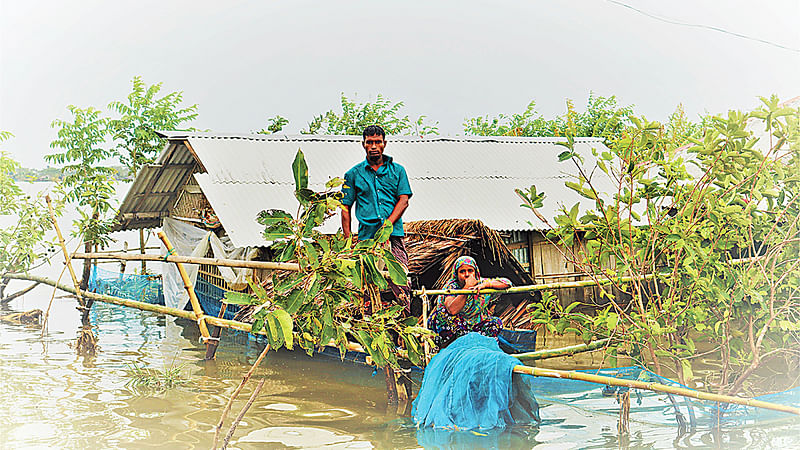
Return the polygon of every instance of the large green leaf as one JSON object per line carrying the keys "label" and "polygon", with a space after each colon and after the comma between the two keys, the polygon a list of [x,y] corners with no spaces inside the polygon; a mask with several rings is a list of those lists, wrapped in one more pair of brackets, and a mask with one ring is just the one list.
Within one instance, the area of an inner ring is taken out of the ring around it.
{"label": "large green leaf", "polygon": [[284,340],[288,349],[292,349],[293,339],[293,331],[294,325],[293,321],[291,317],[285,310],[281,309],[277,309],[272,313],[280,324],[280,327],[282,331]]}
{"label": "large green leaf", "polygon": [[388,284],[376,267],[374,256],[369,254],[363,255],[362,261],[365,275],[365,280],[378,287],[379,290],[383,290],[387,288]]}
{"label": "large green leaf", "polygon": [[374,240],[379,243],[384,243],[389,240],[394,227],[394,226],[387,218],[384,222],[379,230],[375,234]]}
{"label": "large green leaf", "polygon": [[263,303],[263,300],[251,294],[246,293],[226,291],[225,296],[224,303],[228,304],[241,305],[258,305]]}
{"label": "large green leaf", "polygon": [[283,307],[290,315],[296,313],[303,304],[303,300],[305,296],[303,290],[294,290],[287,296],[280,298],[279,302]]}
{"label": "large green leaf", "polygon": [[393,283],[399,286],[406,286],[408,279],[405,269],[388,249],[383,249],[384,255],[384,259],[386,263],[386,268]]}
{"label": "large green leaf", "polygon": [[333,316],[330,307],[325,307],[323,314],[323,328],[321,338],[321,344],[326,345],[332,339],[336,337],[336,328],[333,321]]}
{"label": "large green leaf", "polygon": [[307,189],[308,185],[308,168],[302,150],[298,149],[296,156],[292,164],[292,168],[295,182],[296,191]]}
{"label": "large green leaf", "polygon": [[277,293],[284,294],[289,291],[297,287],[301,283],[303,282],[305,275],[302,273],[297,272],[290,275],[283,279],[275,286],[274,291]]}

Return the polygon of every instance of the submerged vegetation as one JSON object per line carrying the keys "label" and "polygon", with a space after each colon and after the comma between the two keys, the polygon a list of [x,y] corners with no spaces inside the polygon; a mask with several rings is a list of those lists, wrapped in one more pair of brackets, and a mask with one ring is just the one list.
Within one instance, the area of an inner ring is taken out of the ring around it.
{"label": "submerged vegetation", "polygon": [[160,370],[132,363],[127,365],[126,375],[129,379],[124,386],[137,393],[144,393],[163,392],[186,384],[190,381],[185,372],[185,365],[171,365]]}

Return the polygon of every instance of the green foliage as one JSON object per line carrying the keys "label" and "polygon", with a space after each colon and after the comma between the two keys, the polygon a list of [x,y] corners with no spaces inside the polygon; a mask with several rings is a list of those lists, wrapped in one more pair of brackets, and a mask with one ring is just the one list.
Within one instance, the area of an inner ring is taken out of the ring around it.
{"label": "green foliage", "polygon": [[[594,279],[612,278],[613,283],[601,289],[597,303],[605,305],[589,314],[560,308],[558,302],[546,302],[533,310],[534,320],[556,333],[574,333],[583,337],[614,336],[620,343],[620,350],[638,358],[647,358],[660,370],[663,362],[671,362],[678,377],[686,384],[695,375],[691,363],[699,355],[698,344],[719,354],[723,367],[711,382],[723,392],[736,393],[766,359],[785,357],[790,365],[800,342],[800,133],[800,110],[784,108],[775,97],[763,100],[764,106],[748,114],[736,111],[706,119],[696,128],[681,128],[631,117],[633,125],[611,144],[608,152],[595,152],[591,161],[580,160],[573,147],[577,126],[569,127],[562,159],[578,168],[578,178],[566,186],[593,202],[593,208],[564,207],[548,237],[570,249],[569,257],[578,269]],[[757,142],[753,129],[765,129],[770,142]],[[610,189],[598,189],[602,177],[612,184]],[[532,204],[535,190],[525,193]]]}
{"label": "green foliage", "polygon": [[[40,196],[32,197],[25,195],[14,179],[14,175],[20,168],[19,163],[10,158],[6,151],[0,151],[0,215],[12,217],[11,225],[6,228],[0,229],[0,274],[12,272],[21,272],[29,269],[36,260],[43,255],[45,249],[44,234],[51,227],[46,206]],[[10,133],[0,131],[0,142],[12,137]]]}
{"label": "green foliage", "polygon": [[241,301],[261,302],[254,315],[253,331],[265,330],[270,345],[276,349],[296,343],[309,353],[333,340],[337,343],[344,357],[349,335],[359,341],[378,365],[397,365],[397,348],[391,337],[394,332],[406,348],[409,359],[419,365],[422,361],[422,340],[431,338],[431,333],[416,326],[417,318],[401,319],[403,308],[399,306],[373,311],[371,305],[379,290],[388,287],[385,275],[378,267],[384,267],[393,281],[399,285],[406,285],[408,275],[391,253],[383,247],[394,227],[387,220],[375,238],[355,243],[339,234],[332,236],[323,235],[315,228],[341,207],[341,193],[333,190],[341,186],[343,180],[335,179],[327,182],[328,190],[321,192],[308,191],[308,171],[302,151],[298,151],[293,167],[295,178],[296,196],[301,205],[301,212],[296,219],[286,212],[276,210],[262,211],[257,220],[265,227],[264,237],[273,243],[272,248],[279,261],[298,262],[302,271],[288,273],[274,281],[274,291],[268,292],[258,285],[250,284],[256,298]]}
{"label": "green foliage", "polygon": [[281,131],[290,121],[286,118],[279,115],[268,119],[269,124],[266,128],[261,130],[256,133],[260,134],[273,134]]}
{"label": "green foliage", "polygon": [[184,365],[166,367],[161,370],[138,365],[135,363],[129,364],[126,375],[129,379],[125,386],[134,392],[140,394],[147,394],[155,392],[162,392],[187,384],[189,381],[184,372]]}
{"label": "green foliage", "polygon": [[564,136],[569,128],[573,136],[590,137],[601,137],[607,140],[613,140],[619,137],[629,123],[628,116],[634,113],[631,106],[619,107],[615,96],[609,97],[595,96],[592,92],[587,101],[585,112],[579,112],[575,110],[572,101],[567,101],[567,114],[548,120],[535,110],[535,102],[531,101],[522,113],[507,115],[502,113],[492,119],[487,116],[470,118],[466,119],[464,123],[464,132],[469,135],[490,136],[524,136],[533,137]]}
{"label": "green foliage", "polygon": [[83,235],[85,243],[105,246],[110,240],[109,234],[111,230],[113,209],[112,202],[114,194],[114,170],[104,164],[114,153],[106,147],[106,138],[108,134],[108,119],[102,117],[100,111],[91,107],[83,109],[70,105],[68,109],[72,115],[72,121],[57,119],[52,123],[52,127],[58,129],[58,138],[51,143],[51,148],[64,150],[44,156],[47,162],[62,165],[62,184],[65,191],[65,201],[78,204],[81,218],[76,221],[76,225]]}
{"label": "green foliage", "polygon": [[120,118],[108,120],[108,127],[112,137],[117,143],[114,152],[128,169],[134,178],[142,166],[153,162],[165,144],[165,140],[157,135],[155,131],[169,131],[183,129],[184,124],[197,118],[197,104],[185,107],[180,106],[183,101],[183,92],[172,92],[159,97],[162,82],[147,86],[138,75],[132,82],[132,91],[127,98],[127,102],[113,101],[108,105],[109,109],[118,113]]}
{"label": "green foliage", "polygon": [[378,94],[376,101],[359,104],[350,100],[342,93],[341,98],[341,114],[331,110],[313,118],[307,129],[301,132],[305,134],[360,135],[366,126],[378,124],[382,126],[387,134],[398,135],[416,135],[421,136],[433,134],[438,134],[438,122],[433,124],[426,123],[425,116],[421,116],[414,120],[410,119],[408,115],[401,115],[401,110],[404,105],[403,101],[394,103]]}

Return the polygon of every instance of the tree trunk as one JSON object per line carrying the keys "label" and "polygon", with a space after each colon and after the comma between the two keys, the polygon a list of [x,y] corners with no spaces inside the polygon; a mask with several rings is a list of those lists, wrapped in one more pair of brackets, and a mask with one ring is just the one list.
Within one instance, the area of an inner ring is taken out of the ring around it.
{"label": "tree trunk", "polygon": [[[80,289],[86,292],[91,272],[92,259],[86,259],[83,263],[83,267],[82,276],[80,284]],[[82,324],[89,324],[89,312],[93,304],[93,300],[87,298],[82,312]],[[85,252],[91,252],[92,248],[92,243],[85,243]]]}

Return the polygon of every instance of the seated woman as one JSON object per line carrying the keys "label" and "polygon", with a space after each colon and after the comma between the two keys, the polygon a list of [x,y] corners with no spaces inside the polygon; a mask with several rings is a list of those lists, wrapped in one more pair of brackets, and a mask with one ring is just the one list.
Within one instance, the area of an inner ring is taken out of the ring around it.
{"label": "seated woman", "polygon": [[477,291],[473,294],[447,295],[437,295],[435,308],[428,320],[428,328],[439,335],[435,340],[439,348],[444,348],[457,338],[473,331],[491,337],[497,337],[503,324],[499,318],[488,315],[487,311],[488,303],[500,294],[482,294],[478,292],[482,289],[504,289],[510,287],[512,283],[507,278],[493,278],[489,279],[481,278],[476,261],[471,256],[462,256],[455,261],[450,278],[444,289],[472,289]]}

